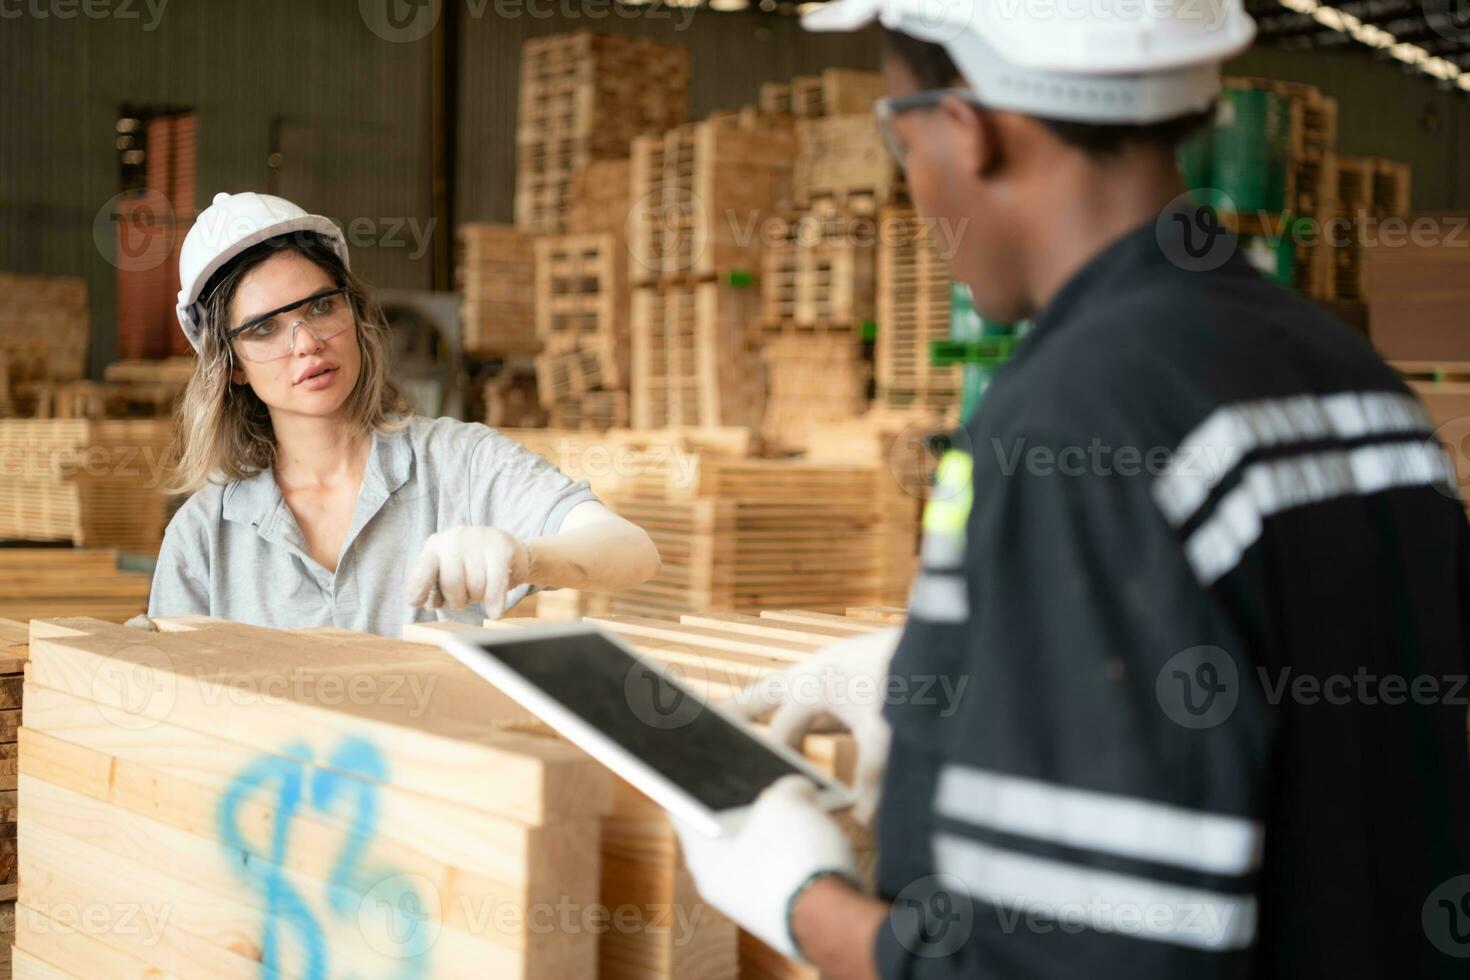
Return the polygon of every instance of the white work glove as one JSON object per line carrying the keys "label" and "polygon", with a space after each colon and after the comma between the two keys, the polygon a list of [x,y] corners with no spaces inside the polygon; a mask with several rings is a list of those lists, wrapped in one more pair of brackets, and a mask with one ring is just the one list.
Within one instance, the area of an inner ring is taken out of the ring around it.
{"label": "white work glove", "polygon": [[834,820],[813,802],[818,787],[806,777],[791,775],[776,782],[759,797],[743,824],[735,834],[712,838],[670,816],[682,846],[686,864],[702,897],[747,931],[787,957],[800,957],[790,926],[791,905],[800,892],[821,874],[837,874],[856,884],[858,879],[855,857],[847,838]]}
{"label": "white work glove", "polygon": [[772,738],[798,748],[803,737],[826,714],[834,717],[853,734],[858,753],[853,789],[857,800],[852,815],[868,826],[876,809],[891,742],[891,731],[882,713],[890,664],[902,630],[897,627],[837,641],[786,669],[766,677],[733,696],[726,704],[741,715],[754,721],[774,708],[768,730]]}
{"label": "white work glove", "polygon": [[426,542],[408,577],[407,594],[410,605],[414,607],[462,609],[473,604],[483,604],[488,619],[498,619],[504,614],[507,592],[526,582],[529,575],[530,557],[525,544],[508,533],[492,527],[462,526],[434,534]]}

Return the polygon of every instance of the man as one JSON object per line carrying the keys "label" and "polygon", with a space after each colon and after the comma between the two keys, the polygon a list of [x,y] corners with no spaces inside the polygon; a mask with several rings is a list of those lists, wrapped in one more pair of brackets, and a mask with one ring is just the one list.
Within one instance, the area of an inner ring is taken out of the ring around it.
{"label": "man", "polygon": [[[1221,62],[1249,43],[1254,28],[1235,0],[1212,4],[1011,5],[985,0],[841,0],[807,16],[810,27],[852,29],[879,15],[888,30],[880,115],[920,212],[964,231],[952,266],[985,316],[1034,324],[963,430],[942,465],[925,523],[924,565],[892,664],[882,640],[827,652],[796,670],[826,675],[827,702],[783,704],[775,727],[791,737],[824,708],[853,726],[870,772],[891,744],[877,817],[877,897],[857,887],[852,850],[800,781],[782,781],[761,798],[740,834],[715,840],[679,831],[701,894],[759,937],[836,977],[1160,978],[1464,976],[1470,951],[1470,772],[1466,749],[1468,534],[1450,466],[1422,409],[1367,344],[1297,295],[1266,282],[1182,193],[1174,145],[1212,110]],[[889,692],[881,716],[842,694],[861,680]],[[962,695],[954,705],[917,696],[937,676]]]}

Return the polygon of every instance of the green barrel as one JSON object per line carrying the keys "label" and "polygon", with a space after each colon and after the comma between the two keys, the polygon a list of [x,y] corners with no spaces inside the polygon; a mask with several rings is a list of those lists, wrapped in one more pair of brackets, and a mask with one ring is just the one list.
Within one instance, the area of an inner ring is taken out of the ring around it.
{"label": "green barrel", "polygon": [[1280,212],[1285,209],[1290,137],[1290,102],[1271,92],[1258,89],[1226,89],[1222,94],[1211,139],[1211,167],[1213,186],[1230,198],[1238,212]]}

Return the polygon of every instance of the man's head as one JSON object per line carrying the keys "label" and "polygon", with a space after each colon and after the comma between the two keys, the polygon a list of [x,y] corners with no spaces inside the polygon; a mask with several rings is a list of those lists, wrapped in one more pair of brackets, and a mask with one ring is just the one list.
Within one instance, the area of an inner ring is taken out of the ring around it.
{"label": "man's head", "polygon": [[885,33],[883,72],[888,96],[901,107],[909,96],[954,90],[928,105],[893,112],[888,125],[904,161],[909,189],[920,214],[955,225],[960,247],[951,260],[956,279],[971,284],[978,310],[998,320],[1022,319],[1034,313],[1025,275],[1017,267],[1030,222],[1050,220],[1058,194],[1085,176],[1091,186],[1107,185],[1109,171],[1158,174],[1170,170],[1178,143],[1208,120],[1209,110],[1146,124],[1077,122],[1042,118],[984,106],[943,46],[888,29]]}

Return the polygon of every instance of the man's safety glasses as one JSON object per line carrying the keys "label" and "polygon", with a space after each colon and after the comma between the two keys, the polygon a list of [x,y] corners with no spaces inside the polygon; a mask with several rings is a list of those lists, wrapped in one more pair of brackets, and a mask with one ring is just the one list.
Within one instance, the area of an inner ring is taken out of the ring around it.
{"label": "man's safety glasses", "polygon": [[245,360],[255,362],[278,360],[294,353],[298,328],[304,328],[320,342],[326,342],[354,325],[354,315],[344,287],[334,287],[316,293],[253,319],[227,331],[226,336]]}
{"label": "man's safety glasses", "polygon": [[954,96],[978,107],[982,105],[973,91],[967,88],[951,88],[925,91],[903,96],[879,98],[875,104],[875,112],[883,139],[890,154],[901,168],[906,166],[907,148],[894,129],[893,121],[897,116],[907,112],[931,108],[938,105],[945,97]]}

